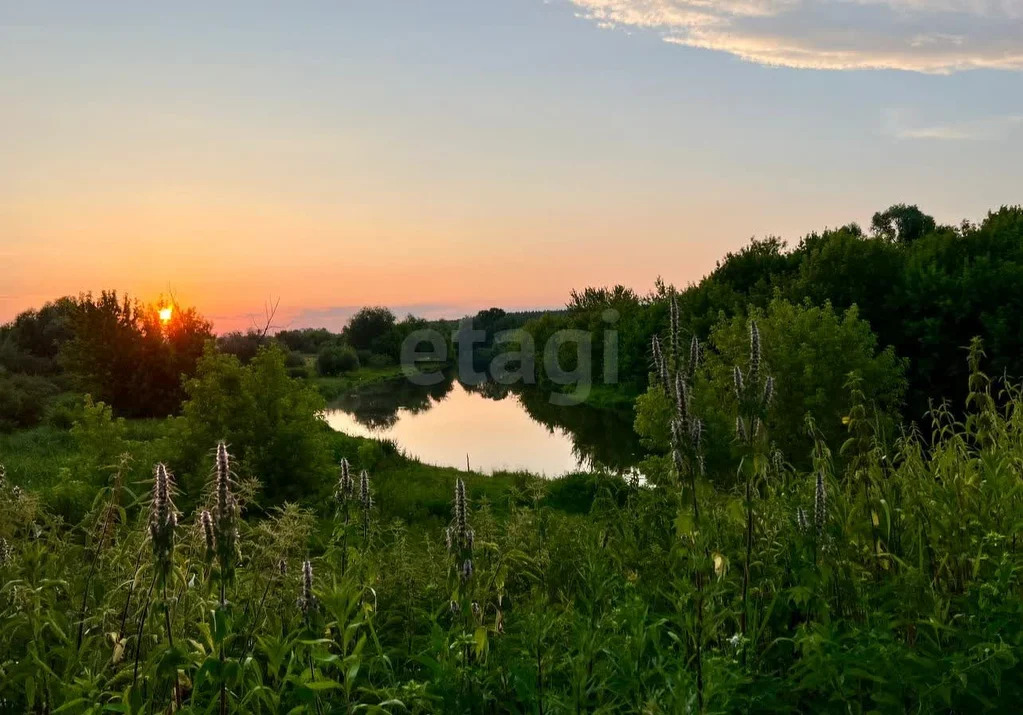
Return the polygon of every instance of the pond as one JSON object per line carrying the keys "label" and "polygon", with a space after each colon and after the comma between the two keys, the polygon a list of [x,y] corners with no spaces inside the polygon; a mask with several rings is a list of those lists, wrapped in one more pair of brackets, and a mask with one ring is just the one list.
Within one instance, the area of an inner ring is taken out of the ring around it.
{"label": "pond", "polygon": [[441,383],[430,387],[418,386],[402,379],[376,384],[338,399],[330,405],[324,416],[332,428],[349,434],[393,441],[405,454],[432,465],[466,468],[485,473],[523,470],[551,477],[579,470],[627,471],[639,461],[642,450],[632,428],[632,413],[592,408],[588,406],[555,406],[538,390],[513,391],[494,383],[469,386],[447,376]]}

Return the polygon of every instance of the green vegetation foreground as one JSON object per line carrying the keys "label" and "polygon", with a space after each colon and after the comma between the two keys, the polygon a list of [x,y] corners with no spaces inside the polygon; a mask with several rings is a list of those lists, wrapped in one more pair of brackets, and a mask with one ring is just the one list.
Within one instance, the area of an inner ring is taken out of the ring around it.
{"label": "green vegetation foreground", "polygon": [[[658,354],[653,391],[669,401],[670,453],[650,487],[609,476],[573,495],[574,480],[475,480],[475,489],[447,470],[450,520],[394,508],[414,482],[379,484],[374,475],[395,469],[379,444],[340,437],[329,509],[260,506],[253,466],[290,453],[293,467],[262,486],[283,495],[324,452],[310,389],[287,377],[281,352],[267,349],[248,366],[212,353],[201,361],[182,415],[150,449],[181,459],[186,492],[178,494],[170,465],[158,463],[138,495],[124,462],[80,522],[68,524],[27,491],[5,482],[0,491],[0,709],[7,712],[452,712],[1009,711],[1023,696],[1019,533],[1023,455],[1023,394],[1014,386],[997,393],[980,369],[980,345],[973,346],[966,418],[959,422],[943,407],[932,411],[932,435],[911,432],[890,445],[877,433],[873,409],[853,379],[840,472],[820,432],[810,423],[812,469],[794,472],[771,446],[765,418],[784,389],[761,354],[759,329],[751,323],[749,358],[733,370],[736,413],[734,440],[742,457],[733,488],[703,478],[702,421],[693,413],[700,345],[667,347]],[[80,439],[99,450],[121,426],[98,404],[75,426]],[[209,434],[227,435],[239,459]]]}

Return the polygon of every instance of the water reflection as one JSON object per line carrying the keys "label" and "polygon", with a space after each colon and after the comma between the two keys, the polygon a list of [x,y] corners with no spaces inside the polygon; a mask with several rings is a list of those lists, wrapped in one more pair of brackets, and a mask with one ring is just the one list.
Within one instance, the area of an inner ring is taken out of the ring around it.
{"label": "water reflection", "polygon": [[554,406],[537,390],[515,390],[490,382],[470,386],[448,377],[434,386],[416,386],[403,379],[379,384],[345,396],[331,404],[325,418],[332,427],[350,434],[394,440],[405,452],[431,464],[464,468],[467,458],[472,469],[486,472],[521,469],[553,476],[580,469],[609,469],[620,473],[635,465],[641,455],[630,414],[581,406]]}

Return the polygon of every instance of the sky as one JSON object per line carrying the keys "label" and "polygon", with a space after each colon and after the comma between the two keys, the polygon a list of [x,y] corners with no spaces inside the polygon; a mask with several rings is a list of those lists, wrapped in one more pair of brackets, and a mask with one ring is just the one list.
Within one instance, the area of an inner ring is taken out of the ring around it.
{"label": "sky", "polygon": [[982,219],[988,210],[1023,200],[1023,0],[323,0],[163,3],[0,0],[0,321],[61,295],[114,287],[148,301],[170,294],[212,318],[218,331],[247,327],[279,298],[278,327],[340,326],[358,305],[379,304],[429,317],[453,317],[493,305],[509,308],[561,307],[572,288],[623,283],[645,293],[658,276],[682,286],[712,270],[717,259],[756,236],[779,235],[791,244],[810,231],[860,221],[896,202],[915,203],[942,222]]}

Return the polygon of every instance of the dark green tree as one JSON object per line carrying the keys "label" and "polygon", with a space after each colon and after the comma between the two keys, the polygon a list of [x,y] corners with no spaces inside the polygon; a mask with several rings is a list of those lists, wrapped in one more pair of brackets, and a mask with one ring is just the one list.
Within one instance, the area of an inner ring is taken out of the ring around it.
{"label": "dark green tree", "polygon": [[872,231],[875,236],[891,242],[907,245],[935,231],[936,225],[934,218],[922,212],[916,205],[896,204],[883,211],[874,213],[871,224]]}

